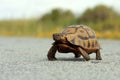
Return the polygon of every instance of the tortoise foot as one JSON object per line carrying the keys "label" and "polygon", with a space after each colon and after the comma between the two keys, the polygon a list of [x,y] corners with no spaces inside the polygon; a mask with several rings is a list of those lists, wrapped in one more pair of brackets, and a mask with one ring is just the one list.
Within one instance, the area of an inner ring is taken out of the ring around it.
{"label": "tortoise foot", "polygon": [[95,59],[97,60],[102,60],[102,58],[100,57],[98,58]]}
{"label": "tortoise foot", "polygon": [[75,56],[73,57],[78,58],[82,55],[78,53],[74,53]]}
{"label": "tortoise foot", "polygon": [[75,55],[75,58],[78,58],[82,55]]}
{"label": "tortoise foot", "polygon": [[50,58],[49,56],[48,60],[53,61],[58,60],[55,58]]}

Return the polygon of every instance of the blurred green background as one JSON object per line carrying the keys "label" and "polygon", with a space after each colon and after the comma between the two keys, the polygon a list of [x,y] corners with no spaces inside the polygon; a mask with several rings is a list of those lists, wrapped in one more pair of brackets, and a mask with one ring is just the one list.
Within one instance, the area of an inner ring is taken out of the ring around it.
{"label": "blurred green background", "polygon": [[27,19],[28,18],[16,19],[4,19],[0,20],[0,36],[11,36],[28,37],[52,37],[53,32],[54,33],[57,33],[61,31],[64,28],[70,25],[77,24],[83,24],[88,26],[94,29],[96,33],[98,38],[111,39],[120,39],[120,14],[117,12],[111,7],[104,5],[96,5],[95,7],[91,8],[87,8],[82,14],[78,14],[77,16],[70,10],[65,10],[61,8],[55,8],[51,10],[52,11],[46,13],[40,17],[35,18],[31,18]]}

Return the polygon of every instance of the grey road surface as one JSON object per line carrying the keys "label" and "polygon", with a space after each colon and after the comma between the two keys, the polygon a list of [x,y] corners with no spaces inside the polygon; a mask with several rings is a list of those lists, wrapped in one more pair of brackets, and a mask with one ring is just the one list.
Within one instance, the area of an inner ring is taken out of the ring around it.
{"label": "grey road surface", "polygon": [[95,60],[95,55],[94,53],[90,55],[91,59],[90,61],[85,61],[82,57],[77,59],[75,59],[73,54],[71,53],[67,54],[63,54],[57,53],[56,56],[59,59],[56,61],[48,61],[46,56],[48,51],[51,46],[51,43],[54,41],[51,39],[31,38],[24,38],[6,37],[0,37],[0,80],[120,80],[120,41],[114,40],[99,40],[102,47],[101,53],[102,55],[103,60],[99,61]]}

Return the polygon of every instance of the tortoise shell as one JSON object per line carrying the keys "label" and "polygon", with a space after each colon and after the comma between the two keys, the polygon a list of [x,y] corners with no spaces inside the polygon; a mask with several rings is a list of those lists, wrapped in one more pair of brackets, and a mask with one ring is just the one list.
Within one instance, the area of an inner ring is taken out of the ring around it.
{"label": "tortoise shell", "polygon": [[64,29],[61,33],[66,35],[68,41],[72,44],[83,47],[84,48],[85,48],[89,49],[87,48],[91,49],[95,48],[96,49],[100,49],[99,43],[98,42],[96,38],[96,34],[95,34],[94,30],[93,30],[90,28],[84,25],[72,25]]}

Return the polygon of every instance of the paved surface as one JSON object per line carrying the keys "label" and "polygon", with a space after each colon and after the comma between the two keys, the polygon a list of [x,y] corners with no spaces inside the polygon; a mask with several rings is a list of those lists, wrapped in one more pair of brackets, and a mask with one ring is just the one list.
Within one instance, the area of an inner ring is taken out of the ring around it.
{"label": "paved surface", "polygon": [[56,61],[48,61],[46,56],[49,49],[51,45],[52,41],[52,39],[45,39],[25,38],[18,38],[0,37],[0,80],[120,80],[120,41],[108,40],[100,40],[100,42],[102,46],[103,49],[101,51],[103,60],[101,61],[96,61],[95,59],[95,55],[94,53],[90,55],[92,59],[93,60],[88,61],[84,61],[84,58],[74,59],[74,55],[70,53],[71,54],[56,54],[56,57],[59,59]]}

